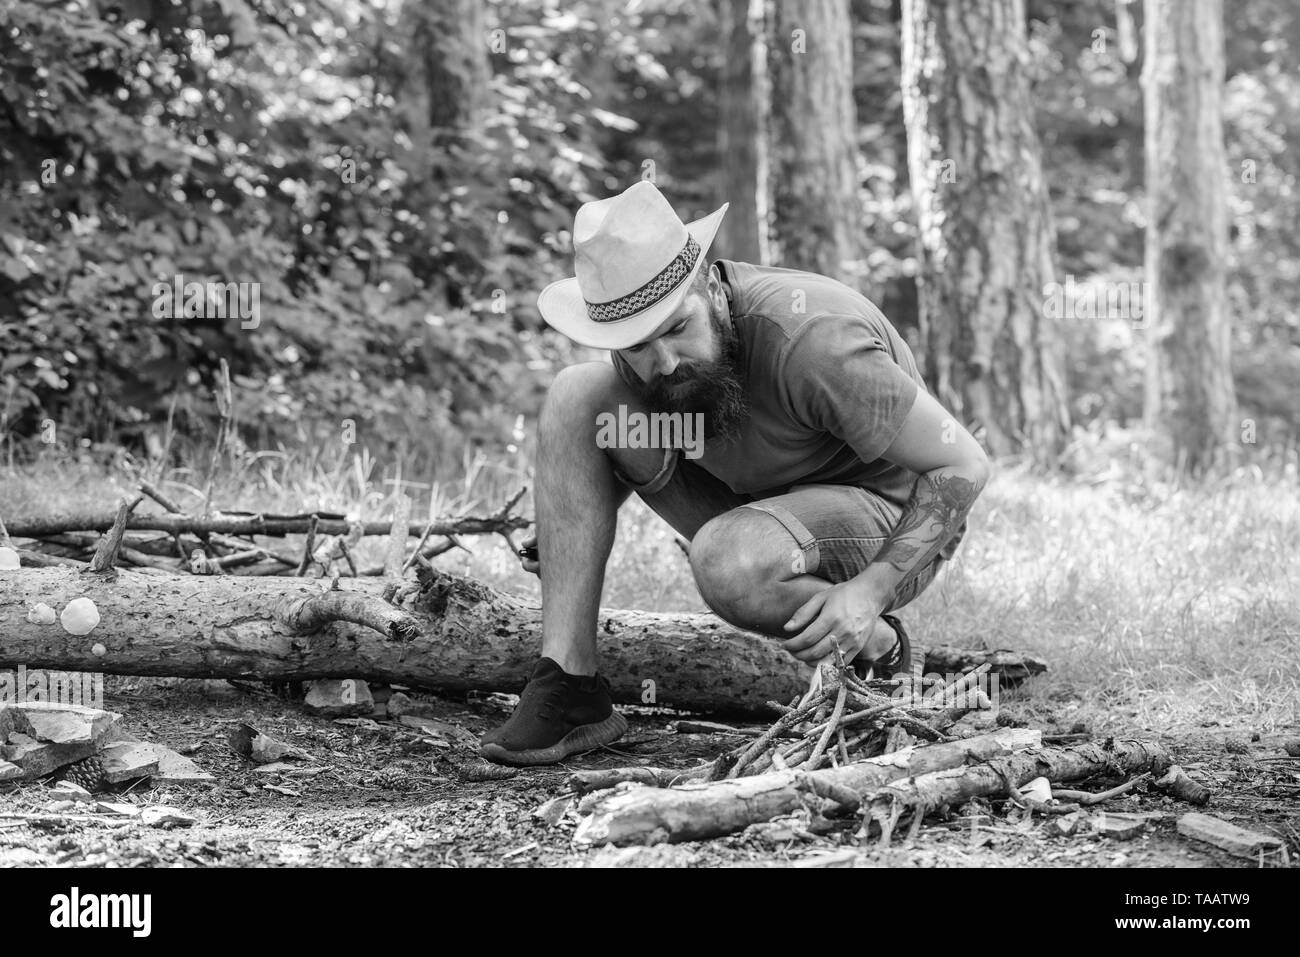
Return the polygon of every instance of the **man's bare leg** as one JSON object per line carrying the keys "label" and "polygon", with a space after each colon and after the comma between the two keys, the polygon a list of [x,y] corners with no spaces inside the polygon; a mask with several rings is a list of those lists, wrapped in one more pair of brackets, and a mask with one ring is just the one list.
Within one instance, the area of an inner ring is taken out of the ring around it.
{"label": "man's bare leg", "polygon": [[605,571],[615,534],[617,511],[630,492],[614,475],[615,463],[633,481],[649,482],[663,465],[662,449],[601,449],[596,446],[597,415],[625,403],[630,410],[639,408],[635,397],[609,364],[587,363],[564,368],[550,388],[539,421],[539,446],[536,475],[536,521],[543,602],[543,656],[551,658],[569,675],[594,675],[597,670],[596,627]]}
{"label": "man's bare leg", "polygon": [[[707,604],[717,615],[737,626],[781,638],[791,637],[783,626],[797,610],[816,594],[833,586],[830,581],[797,570],[792,558],[800,553],[790,533],[770,515],[750,509],[735,509],[707,523],[691,544],[691,564],[696,583]],[[891,651],[897,638],[894,629],[882,619],[877,619],[858,654],[872,661]]]}

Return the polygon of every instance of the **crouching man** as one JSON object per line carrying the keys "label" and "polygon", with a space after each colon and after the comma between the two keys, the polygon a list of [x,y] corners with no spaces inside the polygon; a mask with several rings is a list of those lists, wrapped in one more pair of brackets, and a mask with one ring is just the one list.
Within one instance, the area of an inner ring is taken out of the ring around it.
{"label": "crouching man", "polygon": [[[547,764],[617,740],[627,727],[598,671],[597,614],[619,507],[633,491],[690,543],[690,564],[700,593],[713,611],[733,625],[773,636],[795,657],[811,664],[839,649],[860,673],[890,674],[911,668],[911,645],[899,620],[890,614],[914,599],[953,555],[965,531],[965,517],[989,476],[987,455],[926,390],[909,347],[872,302],[835,280],[811,273],[720,260],[710,264],[705,257],[727,207],[685,225],[653,184],[641,181],[617,196],[580,207],[573,230],[576,276],[545,288],[538,305],[547,323],[581,344],[611,350],[612,361],[566,367],[551,386],[540,418],[536,489],[536,557],[525,556],[524,567],[541,577],[543,612],[542,652],[512,716],[480,741],[484,757],[513,765]],[[608,423],[677,412],[679,422],[702,412],[706,440],[690,448],[647,448],[643,442],[608,442]]]}

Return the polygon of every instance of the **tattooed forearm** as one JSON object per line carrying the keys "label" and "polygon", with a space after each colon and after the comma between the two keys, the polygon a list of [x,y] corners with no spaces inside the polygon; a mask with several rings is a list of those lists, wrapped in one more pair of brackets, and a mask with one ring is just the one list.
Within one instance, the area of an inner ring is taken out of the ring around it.
{"label": "tattooed forearm", "polygon": [[913,571],[927,565],[959,528],[982,487],[955,468],[941,468],[921,475],[893,533],[873,562],[888,564],[905,577]]}

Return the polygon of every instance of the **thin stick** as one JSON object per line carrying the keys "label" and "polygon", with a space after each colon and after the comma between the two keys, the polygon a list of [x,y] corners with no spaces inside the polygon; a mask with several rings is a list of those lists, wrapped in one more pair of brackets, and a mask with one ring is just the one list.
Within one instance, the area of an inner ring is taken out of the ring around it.
{"label": "thin stick", "polygon": [[1116,787],[1105,791],[1096,793],[1066,789],[1053,789],[1053,796],[1059,799],[1075,801],[1081,805],[1087,806],[1097,804],[1121,795],[1129,791],[1143,781],[1150,777],[1150,773],[1143,773]]}
{"label": "thin stick", "polygon": [[435,523],[435,519],[430,519],[426,524],[424,531],[412,554],[407,558],[402,567],[401,572],[403,575],[414,563],[431,534]]}
{"label": "thin stick", "polygon": [[121,501],[115,521],[106,535],[102,538],[90,563],[89,570],[93,572],[106,572],[113,569],[122,541],[129,515],[142,500],[143,495],[138,495],[129,502],[125,499]]}
{"label": "thin stick", "polygon": [[[400,577],[406,566],[404,546],[409,533],[409,520],[411,508],[411,498],[399,492],[391,527],[384,565],[385,577]],[[354,566],[353,575],[357,574]]]}
{"label": "thin stick", "polygon": [[847,693],[847,688],[841,684],[839,688],[833,710],[824,730],[806,764],[807,770],[815,770],[833,735],[838,726],[844,710]]}
{"label": "thin stick", "polygon": [[216,440],[213,448],[204,496],[204,516],[211,515],[211,498],[221,455],[224,448],[230,423],[233,404],[228,364],[225,359],[220,358],[220,376],[218,387],[213,390],[220,418]]}
{"label": "thin stick", "polygon": [[773,725],[742,752],[736,763],[725,776],[730,779],[738,777],[741,770],[768,747],[777,734],[791,727],[810,713],[820,704],[822,695],[804,705],[781,716]]}
{"label": "thin stick", "polygon": [[937,693],[934,700],[946,705],[955,704],[958,695],[964,692],[975,684],[979,676],[991,670],[991,664],[986,662],[963,675]]}
{"label": "thin stick", "polygon": [[352,577],[358,577],[358,573],[357,568],[351,555],[350,550],[345,539],[339,538],[337,544],[347,562],[351,571]]}
{"label": "thin stick", "polygon": [[178,504],[169,498],[152,484],[147,481],[143,481],[138,485],[141,491],[160,505],[168,512],[179,514],[183,511]]}
{"label": "thin stick", "polygon": [[0,543],[2,543],[8,547],[13,547],[12,541],[6,528],[2,517],[0,517]]}
{"label": "thin stick", "polygon": [[296,572],[296,577],[303,577],[311,563],[318,523],[318,516],[314,512],[310,518],[306,534],[306,541],[303,555]]}

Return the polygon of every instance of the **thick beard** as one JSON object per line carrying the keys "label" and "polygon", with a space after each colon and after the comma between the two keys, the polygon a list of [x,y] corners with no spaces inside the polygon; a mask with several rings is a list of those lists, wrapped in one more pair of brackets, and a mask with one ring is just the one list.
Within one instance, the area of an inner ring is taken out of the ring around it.
{"label": "thick beard", "polygon": [[710,363],[680,364],[671,376],[658,379],[644,387],[642,397],[652,412],[691,413],[704,413],[705,434],[708,438],[729,441],[735,438],[749,415],[749,403],[742,370],[739,339],[723,311],[715,309],[710,305],[710,321],[719,357]]}

